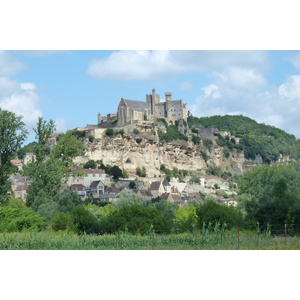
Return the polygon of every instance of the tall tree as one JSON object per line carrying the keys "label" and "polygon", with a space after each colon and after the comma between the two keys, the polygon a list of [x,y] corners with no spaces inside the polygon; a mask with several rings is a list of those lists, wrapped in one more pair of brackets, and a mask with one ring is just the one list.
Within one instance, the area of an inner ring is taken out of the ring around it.
{"label": "tall tree", "polygon": [[37,139],[39,144],[45,145],[47,143],[48,139],[56,129],[55,122],[52,120],[51,119],[48,123],[45,119],[44,121],[42,116],[38,118],[37,127],[33,129],[36,134],[36,139]]}
{"label": "tall tree", "polygon": [[58,143],[56,147],[52,150],[51,155],[52,158],[59,159],[64,162],[66,166],[68,166],[72,164],[72,159],[76,157],[84,154],[84,148],[82,140],[81,140],[73,133],[75,132],[70,130],[65,133],[65,134],[61,136]]}
{"label": "tall tree", "polygon": [[10,163],[10,160],[14,154],[18,151],[27,136],[28,132],[25,127],[25,124],[22,120],[22,116],[18,116],[14,113],[0,108],[0,197],[5,196],[9,187],[8,178],[13,169]]}

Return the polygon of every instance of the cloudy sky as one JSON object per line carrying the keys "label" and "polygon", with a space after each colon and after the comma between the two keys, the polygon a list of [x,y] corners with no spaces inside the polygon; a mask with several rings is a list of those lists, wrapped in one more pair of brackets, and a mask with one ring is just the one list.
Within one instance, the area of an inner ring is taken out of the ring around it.
{"label": "cloudy sky", "polygon": [[0,107],[24,116],[24,120],[30,130],[36,123],[38,116],[42,116],[47,120],[52,119],[56,121],[57,129],[61,131],[96,123],[98,111],[103,115],[116,112],[120,98],[145,101],[145,95],[155,88],[163,100],[165,92],[173,92],[173,99],[182,99],[188,104],[188,108],[193,115],[198,117],[231,114],[248,116],[259,122],[278,127],[300,138],[300,128],[298,124],[300,109],[300,51],[203,51],[199,50],[119,51],[15,51],[0,51]]}

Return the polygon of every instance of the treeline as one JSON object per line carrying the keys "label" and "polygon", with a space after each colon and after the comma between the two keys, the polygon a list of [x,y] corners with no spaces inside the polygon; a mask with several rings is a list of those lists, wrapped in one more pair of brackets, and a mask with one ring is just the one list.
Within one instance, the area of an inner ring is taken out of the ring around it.
{"label": "treeline", "polygon": [[300,159],[300,141],[296,139],[294,135],[289,134],[282,130],[268,125],[258,123],[252,119],[244,116],[234,116],[230,115],[220,116],[215,116],[198,118],[193,116],[188,116],[188,123],[191,128],[193,125],[198,126],[216,128],[222,131],[230,132],[232,136],[240,138],[239,146],[241,150],[243,150],[247,159],[255,159],[256,155],[260,155],[262,158],[264,163],[270,163],[278,160],[281,155],[296,159]]}

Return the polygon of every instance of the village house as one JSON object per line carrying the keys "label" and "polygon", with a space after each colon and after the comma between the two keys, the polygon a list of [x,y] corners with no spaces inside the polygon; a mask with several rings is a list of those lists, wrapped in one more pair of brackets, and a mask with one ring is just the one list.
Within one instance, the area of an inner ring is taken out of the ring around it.
{"label": "village house", "polygon": [[117,195],[113,193],[106,193],[100,196],[100,201],[106,201],[112,203],[116,201],[117,197]]}
{"label": "village house", "polygon": [[23,159],[23,164],[26,165],[30,164],[31,163],[36,161],[36,155],[34,153],[30,152],[29,152],[27,153],[26,153]]}
{"label": "village house", "polygon": [[29,186],[30,185],[26,183],[22,185],[18,185],[15,190],[14,193],[15,198],[23,200],[25,203],[26,201],[26,197]]}
{"label": "village house", "polygon": [[105,190],[105,186],[103,182],[100,180],[96,181],[93,181],[90,185],[89,193],[92,197],[97,198],[99,198],[101,194],[102,195],[103,195]]}
{"label": "village house", "polygon": [[74,176],[70,176],[67,180],[66,184],[68,185],[66,186],[70,186],[74,184],[81,184],[85,186],[86,188],[90,188],[91,182],[101,180],[105,186],[110,186],[111,184],[111,177],[105,173],[105,171],[101,169],[83,169],[79,167],[73,167],[70,169]]}
{"label": "village house", "polygon": [[10,160],[10,162],[12,165],[17,167],[19,171],[22,171],[23,169],[23,165],[22,161],[18,159],[18,157],[13,158],[15,159]]}
{"label": "village house", "polygon": [[83,199],[85,199],[87,195],[87,191],[86,187],[82,184],[74,184],[70,186],[70,190],[74,191]]}

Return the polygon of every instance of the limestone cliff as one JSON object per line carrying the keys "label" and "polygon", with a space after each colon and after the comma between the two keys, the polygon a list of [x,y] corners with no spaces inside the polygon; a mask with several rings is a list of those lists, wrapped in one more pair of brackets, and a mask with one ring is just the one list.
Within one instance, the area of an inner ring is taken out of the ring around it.
{"label": "limestone cliff", "polygon": [[[262,163],[258,156],[255,161],[249,161],[245,159],[243,152],[238,152],[234,149],[226,159],[223,148],[218,146],[213,140],[211,147],[206,147],[202,140],[197,146],[191,141],[181,141],[183,140],[169,142],[161,141],[156,133],[156,128],[149,127],[148,130],[136,134],[129,132],[111,137],[106,136],[103,129],[96,129],[87,133],[94,136],[93,143],[86,139],[85,142],[86,153],[85,157],[77,157],[75,163],[84,163],[89,160],[102,160],[104,164],[116,165],[134,175],[137,167],[145,167],[147,171],[147,175],[151,177],[155,175],[161,174],[160,167],[163,164],[170,169],[176,168],[195,172],[207,169],[210,166],[220,167],[222,171],[226,171],[235,174],[242,174],[244,170],[256,164]],[[203,152],[206,152],[206,161],[203,157]]]}

